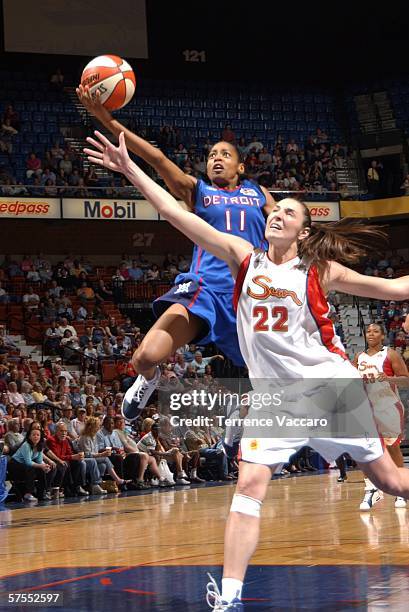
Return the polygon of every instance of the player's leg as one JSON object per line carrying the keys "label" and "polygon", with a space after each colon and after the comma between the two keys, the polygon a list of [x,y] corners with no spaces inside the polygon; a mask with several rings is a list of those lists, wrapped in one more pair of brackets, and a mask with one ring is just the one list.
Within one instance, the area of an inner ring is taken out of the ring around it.
{"label": "player's leg", "polygon": [[358,466],[377,488],[391,495],[402,497],[409,500],[409,470],[403,467],[397,467],[390,456],[389,452],[384,452],[382,456],[372,461],[366,462],[358,462]]}
{"label": "player's leg", "polygon": [[[393,461],[398,468],[404,468],[404,460],[402,452],[400,447],[400,443],[399,438],[396,442],[386,447]],[[406,500],[402,497],[398,495],[395,499],[395,508],[402,508],[406,507]]]}
{"label": "player's leg", "polygon": [[132,361],[136,371],[150,380],[155,374],[156,366],[164,361],[180,347],[192,341],[195,337],[199,335],[203,325],[203,320],[192,313],[180,304],[174,303],[162,314],[149,331],[133,354]]}
{"label": "player's leg", "polygon": [[338,469],[339,469],[339,476],[337,480],[339,482],[343,482],[348,479],[347,478],[346,463],[345,455],[341,454],[335,461]]}
{"label": "player's leg", "polygon": [[134,420],[145,406],[156,387],[160,376],[159,365],[180,347],[190,342],[199,335],[204,325],[203,320],[191,312],[181,304],[174,303],[162,314],[149,331],[132,357],[132,362],[139,375],[131,387],[126,391],[122,406],[122,415],[129,420]]}
{"label": "player's leg", "polygon": [[226,526],[225,532],[224,563],[222,586],[222,593],[220,594],[214,581],[208,584],[208,603],[213,606],[215,610],[230,610],[228,604],[235,605],[240,601],[243,582],[249,561],[255,550],[259,539],[260,515],[261,506],[266,494],[268,485],[277,466],[269,466],[241,461],[239,469],[239,477]]}

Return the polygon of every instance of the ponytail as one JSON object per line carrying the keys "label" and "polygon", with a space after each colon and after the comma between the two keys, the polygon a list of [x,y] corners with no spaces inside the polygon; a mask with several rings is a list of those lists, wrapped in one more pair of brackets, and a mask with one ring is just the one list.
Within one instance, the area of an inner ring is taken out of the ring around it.
{"label": "ponytail", "polygon": [[311,217],[307,207],[304,203],[305,211],[305,222],[304,227],[310,227],[310,234],[298,244],[299,257],[309,261],[310,265],[316,265],[321,276],[325,271],[329,261],[333,260],[345,264],[354,264],[371,252],[383,250],[386,245],[387,235],[385,231],[378,226],[372,225],[365,225],[360,222],[344,219],[336,222],[324,223],[311,223]]}

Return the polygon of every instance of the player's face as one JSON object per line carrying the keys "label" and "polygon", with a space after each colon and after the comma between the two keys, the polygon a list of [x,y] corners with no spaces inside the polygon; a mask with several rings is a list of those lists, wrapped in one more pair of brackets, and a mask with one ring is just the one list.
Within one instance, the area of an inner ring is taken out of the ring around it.
{"label": "player's face", "polygon": [[299,202],[290,198],[285,198],[276,204],[267,219],[265,234],[266,240],[271,244],[290,244],[306,237],[309,233],[309,228],[303,227],[305,219],[303,205]]}
{"label": "player's face", "polygon": [[209,153],[207,161],[207,174],[212,183],[213,183],[220,187],[236,186],[239,175],[244,172],[244,166],[238,159],[237,151],[228,142],[219,142],[213,146]]}
{"label": "player's face", "polygon": [[378,325],[369,325],[366,332],[366,340],[369,347],[373,347],[383,343],[384,335]]}

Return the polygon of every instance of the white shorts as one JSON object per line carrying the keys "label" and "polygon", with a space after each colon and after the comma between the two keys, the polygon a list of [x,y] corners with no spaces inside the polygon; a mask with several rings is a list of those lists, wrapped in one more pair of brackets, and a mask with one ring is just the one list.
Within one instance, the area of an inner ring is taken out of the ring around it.
{"label": "white shorts", "polygon": [[270,466],[288,463],[290,457],[303,447],[308,446],[318,452],[327,462],[331,463],[343,453],[348,453],[356,462],[361,463],[369,462],[379,458],[384,454],[381,438],[275,438],[242,438],[241,443],[241,459],[247,462]]}
{"label": "white shorts", "polygon": [[387,446],[399,445],[403,437],[404,427],[404,409],[403,404],[399,401],[394,402],[396,403],[378,400],[372,404],[376,424],[379,432]]}
{"label": "white shorts", "polygon": [[[349,453],[354,460],[360,463],[373,461],[383,455],[383,446],[372,407],[359,374],[355,370],[355,375],[345,379],[332,379],[316,381],[312,380],[305,380],[298,384],[300,392],[291,396],[292,387],[288,387],[285,392],[286,402],[278,407],[271,406],[256,410],[251,408],[248,415],[250,424],[253,416],[258,422],[268,423],[267,416],[272,419],[272,427],[245,425],[241,446],[241,458],[245,461],[271,466],[288,462],[291,456],[303,447],[308,446],[316,451],[330,463],[344,453]],[[329,427],[317,428],[309,425],[295,429],[278,427],[278,414],[292,418],[314,417],[329,421]],[[282,432],[282,437],[273,435]]]}

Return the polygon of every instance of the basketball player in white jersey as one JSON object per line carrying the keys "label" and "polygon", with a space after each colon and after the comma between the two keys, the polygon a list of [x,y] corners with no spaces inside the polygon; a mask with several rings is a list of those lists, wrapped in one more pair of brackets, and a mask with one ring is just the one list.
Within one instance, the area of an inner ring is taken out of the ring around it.
{"label": "basketball player in white jersey", "polygon": [[[270,248],[265,252],[255,251],[252,245],[239,237],[220,232],[193,213],[181,209],[176,200],[153,181],[129,158],[122,132],[117,148],[97,132],[99,142],[96,150],[85,149],[89,161],[123,173],[144,195],[164,218],[198,245],[228,263],[236,283],[237,324],[241,351],[248,367],[250,379],[268,379],[274,383],[279,377],[289,379],[319,379],[318,386],[325,379],[359,379],[359,373],[347,359],[342,345],[328,316],[329,308],[325,295],[332,290],[375,299],[403,300],[409,298],[409,276],[392,280],[362,275],[337,262],[354,263],[365,253],[366,247],[380,237],[380,232],[373,228],[345,222],[313,226],[307,205],[288,197],[276,204],[267,219],[265,236]],[[409,471],[396,466],[388,453],[384,453],[380,437],[369,438],[363,426],[355,438],[313,438],[307,430],[305,437],[288,439],[273,437],[256,439],[247,437],[245,428],[241,446],[242,458],[237,486],[226,527],[224,569],[221,594],[212,577],[208,584],[207,603],[217,612],[242,610],[241,591],[248,563],[256,548],[259,535],[260,511],[272,474],[300,448],[307,445],[319,452],[327,461],[332,461],[343,452],[348,452],[375,486],[393,495],[409,498]],[[361,384],[362,406],[367,417],[373,420],[370,404]]]}
{"label": "basketball player in white jersey", "polygon": [[[354,363],[367,385],[367,393],[372,405],[378,430],[383,439],[385,445],[395,464],[399,467],[405,466],[400,446],[404,423],[404,407],[399,396],[398,386],[401,377],[405,383],[409,375],[405,362],[396,350],[384,346],[385,331],[382,324],[375,323],[368,325],[365,336],[368,349],[355,356]],[[383,495],[372,483],[369,478],[365,478],[365,492],[363,500],[360,505],[360,510],[369,511],[373,505],[382,499]],[[406,500],[401,497],[395,497],[395,508],[406,508]]]}

